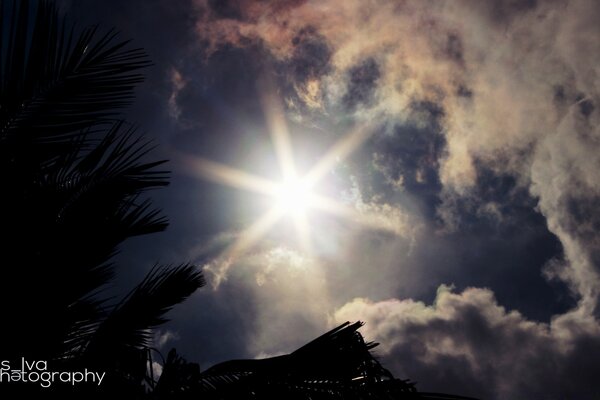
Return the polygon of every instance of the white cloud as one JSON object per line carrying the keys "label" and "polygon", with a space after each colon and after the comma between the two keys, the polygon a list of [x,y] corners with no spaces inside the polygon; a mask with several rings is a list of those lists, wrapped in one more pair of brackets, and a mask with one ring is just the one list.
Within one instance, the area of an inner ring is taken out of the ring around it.
{"label": "white cloud", "polygon": [[[430,306],[418,301],[393,299],[377,302],[364,298],[357,298],[338,309],[332,316],[332,324],[359,319],[367,323],[362,330],[367,339],[381,342],[378,351],[385,365],[399,372],[402,378],[408,377],[422,382],[420,390],[435,390],[482,396],[493,399],[537,398],[594,398],[598,393],[595,383],[595,374],[600,366],[600,327],[594,319],[582,313],[571,313],[555,318],[548,324],[529,321],[517,311],[508,311],[497,303],[492,292],[487,289],[470,288],[460,293],[454,293],[451,288],[442,285],[439,289],[434,303]],[[577,373],[578,369],[589,369]]]}

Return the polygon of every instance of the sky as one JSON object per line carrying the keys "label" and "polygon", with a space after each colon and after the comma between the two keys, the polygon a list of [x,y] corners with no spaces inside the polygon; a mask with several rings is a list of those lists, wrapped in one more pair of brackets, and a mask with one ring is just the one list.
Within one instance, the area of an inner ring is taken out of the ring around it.
{"label": "sky", "polygon": [[600,4],[595,1],[476,1],[284,0],[280,1],[144,0],[121,1],[61,0],[61,11],[80,26],[97,23],[104,29],[115,28],[136,47],[144,47],[153,63],[126,116],[158,144],[154,155],[170,159],[171,186],[151,194],[172,223],[165,233],[133,239],[122,248],[117,292],[135,283],[156,263],[193,262],[203,268],[208,284],[170,313],[171,321],[157,332],[156,345],[166,353],[172,346],[203,368],[228,359],[267,357],[290,352],[341,322],[362,320],[365,339],[382,343],[374,350],[378,359],[399,378],[416,380],[418,390],[447,392],[493,399],[591,399],[600,396],[596,377],[600,374],[600,214],[596,209],[600,195]]}

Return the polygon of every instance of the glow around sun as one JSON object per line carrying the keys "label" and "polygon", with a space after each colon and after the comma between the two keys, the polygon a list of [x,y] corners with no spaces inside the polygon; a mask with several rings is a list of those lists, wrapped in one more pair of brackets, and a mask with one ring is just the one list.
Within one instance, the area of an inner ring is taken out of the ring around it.
{"label": "glow around sun", "polygon": [[299,242],[303,251],[310,254],[312,248],[309,221],[307,217],[308,211],[314,209],[347,219],[373,229],[389,230],[386,224],[382,224],[381,218],[338,201],[330,197],[320,195],[314,191],[315,187],[332,168],[335,164],[343,160],[366,140],[372,132],[359,126],[339,140],[318,160],[306,174],[299,175],[296,168],[293,151],[284,113],[278,100],[272,95],[263,97],[263,104],[275,153],[278,159],[282,180],[275,181],[235,168],[208,160],[190,156],[180,156],[188,170],[202,178],[239,189],[249,191],[268,196],[272,201],[272,207],[241,232],[235,241],[225,251],[222,256],[231,262],[262,238],[282,217],[287,216],[293,219]]}

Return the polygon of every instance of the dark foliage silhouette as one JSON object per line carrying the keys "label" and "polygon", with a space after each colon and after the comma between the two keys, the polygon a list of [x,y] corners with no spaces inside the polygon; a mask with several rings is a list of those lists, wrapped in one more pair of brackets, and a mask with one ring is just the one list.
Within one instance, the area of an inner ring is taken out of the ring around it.
{"label": "dark foliage silhouette", "polygon": [[469,398],[438,393],[426,393],[417,391],[414,384],[408,380],[397,379],[374,358],[370,351],[379,344],[365,341],[357,330],[363,324],[346,322],[293,352],[287,355],[257,360],[233,360],[216,365],[201,373],[195,364],[186,362],[172,349],[164,363],[161,379],[154,385],[153,397],[161,399],[198,399],[221,400],[255,399],[326,400],[332,399],[359,400],[441,399],[468,400]]}
{"label": "dark foliage silhouette", "polygon": [[191,265],[156,267],[125,299],[115,305],[102,297],[102,289],[114,276],[115,265],[110,260],[126,238],[162,231],[168,223],[143,195],[147,190],[167,185],[167,172],[156,168],[165,162],[150,160],[150,147],[128,123],[119,120],[121,109],[132,100],[134,86],[142,80],[141,70],[150,64],[142,49],[129,49],[127,42],[118,41],[114,31],[99,35],[96,27],[79,32],[61,20],[54,5],[48,2],[4,1],[0,5],[2,25],[0,31],[0,171],[3,188],[0,198],[3,231],[0,294],[3,306],[0,354],[3,360],[15,360],[22,357],[68,366],[83,365],[105,369],[111,373],[104,390],[117,385],[121,393],[144,393],[142,381],[146,374],[146,355],[152,328],[164,322],[164,314],[174,305],[182,301],[204,283],[200,272]]}

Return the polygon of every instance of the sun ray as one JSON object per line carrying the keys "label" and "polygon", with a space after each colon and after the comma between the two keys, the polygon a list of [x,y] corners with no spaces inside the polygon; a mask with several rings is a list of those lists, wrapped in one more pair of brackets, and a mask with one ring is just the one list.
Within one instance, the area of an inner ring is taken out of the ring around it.
{"label": "sun ray", "polygon": [[264,109],[271,138],[281,169],[282,174],[284,179],[294,179],[297,177],[290,137],[282,106],[277,96],[273,95],[273,90],[265,90],[262,99],[262,104]]}
{"label": "sun ray", "polygon": [[226,258],[232,259],[236,258],[259,240],[266,232],[270,228],[283,216],[283,210],[275,207],[265,213],[260,217],[249,227],[242,232],[234,243],[225,250]]}
{"label": "sun ray", "polygon": [[243,189],[266,195],[276,195],[279,189],[277,184],[270,180],[248,173],[244,171],[211,161],[194,157],[183,157],[183,162],[190,167],[190,170],[208,180],[225,185],[240,189]]}
{"label": "sun ray", "polygon": [[309,187],[314,186],[331,168],[335,163],[343,160],[355,150],[371,136],[375,132],[371,129],[367,129],[365,126],[361,125],[356,127],[349,133],[334,144],[331,148],[313,167],[305,176],[304,179]]}
{"label": "sun ray", "polygon": [[397,227],[392,226],[385,218],[378,214],[370,212],[361,211],[347,205],[325,196],[313,195],[311,200],[314,207],[321,210],[350,221],[354,222],[371,229],[390,232],[398,235]]}
{"label": "sun ray", "polygon": [[300,212],[294,214],[294,223],[301,248],[308,254],[312,254],[312,245],[310,239],[310,230],[307,216],[305,211],[301,210]]}

